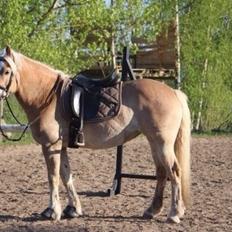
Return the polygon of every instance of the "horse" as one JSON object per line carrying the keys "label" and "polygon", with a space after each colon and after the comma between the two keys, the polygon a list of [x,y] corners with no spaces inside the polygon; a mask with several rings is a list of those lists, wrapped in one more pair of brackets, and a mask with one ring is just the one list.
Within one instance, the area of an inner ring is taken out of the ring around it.
{"label": "horse", "polygon": [[[117,116],[105,121],[88,124],[84,124],[83,129],[85,136],[85,147],[92,149],[104,149],[121,145],[142,133],[148,140],[156,169],[157,183],[151,203],[142,216],[148,220],[160,214],[163,208],[163,192],[168,179],[171,184],[171,207],[166,220],[173,223],[179,223],[189,205],[191,198],[191,193],[190,189],[191,181],[190,153],[191,125],[191,119],[186,96],[182,91],[174,89],[165,84],[158,81],[147,79],[139,79],[122,83],[122,104]],[[49,205],[42,214],[47,220],[60,220],[62,215],[71,218],[83,215],[80,201],[74,185],[67,152],[69,129],[69,121],[62,116],[62,104],[60,100],[62,87],[71,78],[62,72],[13,50],[8,45],[0,54],[0,98],[5,99],[11,94],[15,95],[17,100],[22,107],[26,114],[34,140],[41,145],[46,163],[50,193]],[[68,204],[62,212],[59,196],[60,176],[68,195]]]}

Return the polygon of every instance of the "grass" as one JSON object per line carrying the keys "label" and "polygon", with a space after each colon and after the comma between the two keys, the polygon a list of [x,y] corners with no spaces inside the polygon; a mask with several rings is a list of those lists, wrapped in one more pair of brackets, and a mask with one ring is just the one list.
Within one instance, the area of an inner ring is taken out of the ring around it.
{"label": "grass", "polygon": [[[16,141],[10,141],[6,139],[1,136],[0,146],[9,145],[17,145],[30,144],[34,142],[34,141],[30,132],[26,132],[20,141],[14,142]],[[16,138],[20,137],[21,133],[19,132],[15,133],[12,133],[11,139],[12,138]]]}
{"label": "grass", "polygon": [[192,136],[195,137],[212,137],[221,136],[228,137],[232,137],[232,132],[220,131],[214,132],[216,131],[206,131],[202,132],[192,132]]}

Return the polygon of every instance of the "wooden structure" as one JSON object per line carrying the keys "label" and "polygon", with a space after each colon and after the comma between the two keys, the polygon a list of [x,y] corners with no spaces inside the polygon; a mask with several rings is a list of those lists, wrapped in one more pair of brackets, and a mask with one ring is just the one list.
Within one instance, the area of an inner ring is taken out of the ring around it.
{"label": "wooden structure", "polygon": [[167,30],[162,31],[161,33],[154,42],[150,44],[146,44],[144,40],[134,39],[138,44],[139,48],[139,49],[135,57],[135,68],[150,69],[175,69],[176,63],[176,47],[175,43],[176,39],[176,27],[175,23],[171,23]]}
{"label": "wooden structure", "polygon": [[[180,84],[179,71],[179,61],[178,56],[179,50],[178,23],[177,25],[178,20],[176,20],[171,22],[169,26],[163,30],[160,34],[154,41],[155,42],[147,43],[144,39],[138,38],[132,38],[132,42],[136,43],[138,46],[138,50],[136,54],[129,57],[129,62],[131,66],[136,79],[147,78],[163,80],[174,80],[176,84]],[[96,64],[88,70],[83,71],[84,74],[91,77],[100,78],[104,78],[104,71],[106,76],[108,69],[112,69],[112,65],[110,68],[104,63],[100,64]],[[112,53],[113,67],[119,69],[119,71],[122,71],[122,63],[123,53],[116,53],[114,40],[112,37],[112,43],[109,42],[109,47],[111,47]]]}
{"label": "wooden structure", "polygon": [[[167,29],[162,31],[155,41],[151,43],[147,43],[142,39],[136,38],[132,39],[132,42],[136,42],[138,45],[138,52],[134,55],[130,56],[130,61],[134,74],[136,78],[148,78],[166,80],[174,80],[178,83],[178,62],[177,64],[178,59],[177,38],[177,29],[176,22],[172,22]],[[120,70],[121,70],[121,61],[122,57],[120,54],[117,58],[117,63]]]}

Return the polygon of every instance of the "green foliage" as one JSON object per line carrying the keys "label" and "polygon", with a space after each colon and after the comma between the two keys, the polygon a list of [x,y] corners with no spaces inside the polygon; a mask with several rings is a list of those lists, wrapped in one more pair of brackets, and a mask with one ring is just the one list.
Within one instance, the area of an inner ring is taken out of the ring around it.
{"label": "green foliage", "polygon": [[[181,42],[183,76],[184,82],[183,87],[189,98],[192,111],[196,117],[193,120],[195,126],[197,114],[200,110],[202,114],[201,121],[201,130],[209,130],[214,128],[227,129],[230,127],[232,121],[231,106],[232,99],[231,72],[231,52],[232,46],[231,42],[232,34],[232,2],[225,0],[218,1],[216,0],[198,0],[196,1],[192,1],[189,5],[187,1],[181,1],[184,10],[181,16],[180,26],[181,30]],[[199,100],[203,101],[202,110],[200,107]]]}

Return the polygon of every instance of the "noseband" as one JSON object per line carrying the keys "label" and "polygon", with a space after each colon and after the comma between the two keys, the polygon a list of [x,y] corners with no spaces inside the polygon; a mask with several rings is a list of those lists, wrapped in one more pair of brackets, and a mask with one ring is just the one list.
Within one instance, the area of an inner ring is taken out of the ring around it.
{"label": "noseband", "polygon": [[16,66],[13,60],[9,57],[7,57],[1,56],[0,59],[0,61],[4,61],[8,64],[11,69],[11,73],[9,81],[7,85],[5,86],[7,87],[1,86],[0,85],[0,89],[4,91],[5,91],[6,95],[7,96],[9,92],[9,89],[11,85],[13,77],[16,73]]}

